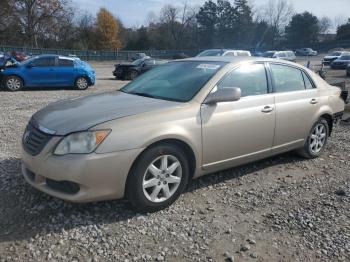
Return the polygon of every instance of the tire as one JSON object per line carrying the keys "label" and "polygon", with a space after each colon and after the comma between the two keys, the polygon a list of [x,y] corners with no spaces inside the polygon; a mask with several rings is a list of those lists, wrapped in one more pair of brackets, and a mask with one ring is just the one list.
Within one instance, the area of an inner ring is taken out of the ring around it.
{"label": "tire", "polygon": [[9,91],[13,92],[22,90],[24,86],[22,79],[20,77],[13,75],[12,75],[5,78],[4,83],[4,87]]}
{"label": "tire", "polygon": [[[162,144],[146,150],[138,159],[129,174],[126,189],[126,196],[129,201],[135,210],[142,212],[155,212],[163,209],[169,206],[177,200],[188,184],[189,174],[189,168],[185,154],[182,149],[177,146],[168,144]],[[167,163],[165,163],[165,159],[167,159]],[[167,166],[168,169],[163,168]]]}
{"label": "tire", "polygon": [[80,90],[86,90],[89,86],[89,85],[88,81],[86,77],[78,77],[75,82],[75,89]]}
{"label": "tire", "polygon": [[132,70],[129,74],[129,80],[133,80],[137,78],[138,76],[138,72],[134,70]]}
{"label": "tire", "polygon": [[313,126],[305,142],[304,147],[300,149],[297,151],[299,155],[308,159],[311,159],[319,157],[322,153],[323,152],[328,140],[329,134],[330,134],[329,127],[327,120],[323,118],[320,118]]}

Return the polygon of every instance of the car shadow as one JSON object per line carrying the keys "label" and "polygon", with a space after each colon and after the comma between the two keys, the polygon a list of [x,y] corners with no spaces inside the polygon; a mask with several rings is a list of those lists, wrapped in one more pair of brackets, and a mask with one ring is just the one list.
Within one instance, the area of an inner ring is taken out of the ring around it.
{"label": "car shadow", "polygon": [[[26,87],[19,91],[16,91],[17,94],[17,92],[40,91],[59,91],[61,90],[78,91],[78,90],[72,87]],[[11,91],[7,91],[4,87],[1,87],[0,90],[0,92],[9,92]]]}
{"label": "car shadow", "polygon": [[[22,177],[21,172],[21,160],[18,158],[10,158],[0,161],[0,243],[4,242],[29,239],[38,235],[45,235],[75,228],[92,225],[101,226],[108,224],[122,222],[140,215],[140,214],[132,210],[126,200],[107,201],[96,203],[79,204],[66,202],[49,196],[36,190],[26,183]],[[202,188],[245,176],[262,170],[269,167],[277,165],[303,161],[303,160],[292,153],[288,153],[249,164],[211,174],[192,181],[184,194],[188,192],[194,192]]]}

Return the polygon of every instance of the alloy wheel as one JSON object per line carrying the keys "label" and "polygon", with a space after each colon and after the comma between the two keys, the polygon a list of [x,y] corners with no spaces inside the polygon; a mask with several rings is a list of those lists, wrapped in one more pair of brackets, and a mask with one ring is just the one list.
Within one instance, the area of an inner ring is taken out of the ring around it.
{"label": "alloy wheel", "polygon": [[325,144],[327,136],[327,129],[325,125],[321,123],[318,123],[314,128],[309,139],[310,139],[309,143],[310,151],[315,154],[317,154],[321,151]]}
{"label": "alloy wheel", "polygon": [[146,198],[150,201],[156,203],[164,202],[165,201],[172,197],[177,190],[181,182],[182,178],[182,167],[180,162],[175,156],[169,155],[162,155],[151,162],[146,171],[144,175],[142,184],[143,192]]}
{"label": "alloy wheel", "polygon": [[9,90],[13,91],[17,91],[17,90],[21,89],[21,82],[18,78],[14,77],[9,77],[11,78],[8,78],[6,82],[6,86]]}
{"label": "alloy wheel", "polygon": [[76,82],[78,89],[79,89],[83,90],[87,88],[88,87],[88,83],[86,79],[82,77],[81,77],[77,80],[77,84]]}

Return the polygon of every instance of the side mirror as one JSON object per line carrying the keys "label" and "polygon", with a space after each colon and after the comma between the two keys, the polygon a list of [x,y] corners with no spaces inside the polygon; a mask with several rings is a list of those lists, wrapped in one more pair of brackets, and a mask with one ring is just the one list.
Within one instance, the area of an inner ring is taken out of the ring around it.
{"label": "side mirror", "polygon": [[33,64],[28,64],[26,67],[29,69],[33,68],[34,67]]}
{"label": "side mirror", "polygon": [[215,104],[221,102],[231,102],[240,100],[241,96],[241,89],[236,87],[226,87],[228,88],[224,88],[220,89],[213,93],[210,93],[207,97],[204,102],[204,104]]}

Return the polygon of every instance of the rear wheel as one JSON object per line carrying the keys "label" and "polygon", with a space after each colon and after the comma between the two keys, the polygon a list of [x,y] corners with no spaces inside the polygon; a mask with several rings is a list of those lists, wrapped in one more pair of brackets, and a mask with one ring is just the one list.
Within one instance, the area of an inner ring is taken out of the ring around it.
{"label": "rear wheel", "polygon": [[77,78],[77,79],[75,83],[75,88],[79,90],[86,90],[88,87],[89,86],[88,81],[85,77],[81,77]]}
{"label": "rear wheel", "polygon": [[21,90],[23,87],[23,83],[22,79],[17,76],[13,76],[8,76],[5,80],[4,85],[6,89],[13,92]]}
{"label": "rear wheel", "polygon": [[163,144],[149,149],[143,153],[136,163],[129,175],[126,192],[127,192],[127,197],[134,208],[142,212],[154,212],[165,208],[175,202],[187,186],[189,175],[189,167],[184,152],[176,146],[167,144]]}
{"label": "rear wheel", "polygon": [[324,149],[328,139],[329,135],[329,126],[327,120],[323,118],[320,118],[313,126],[307,139],[303,148],[298,151],[299,154],[304,157],[310,159],[319,157],[322,153]]}

